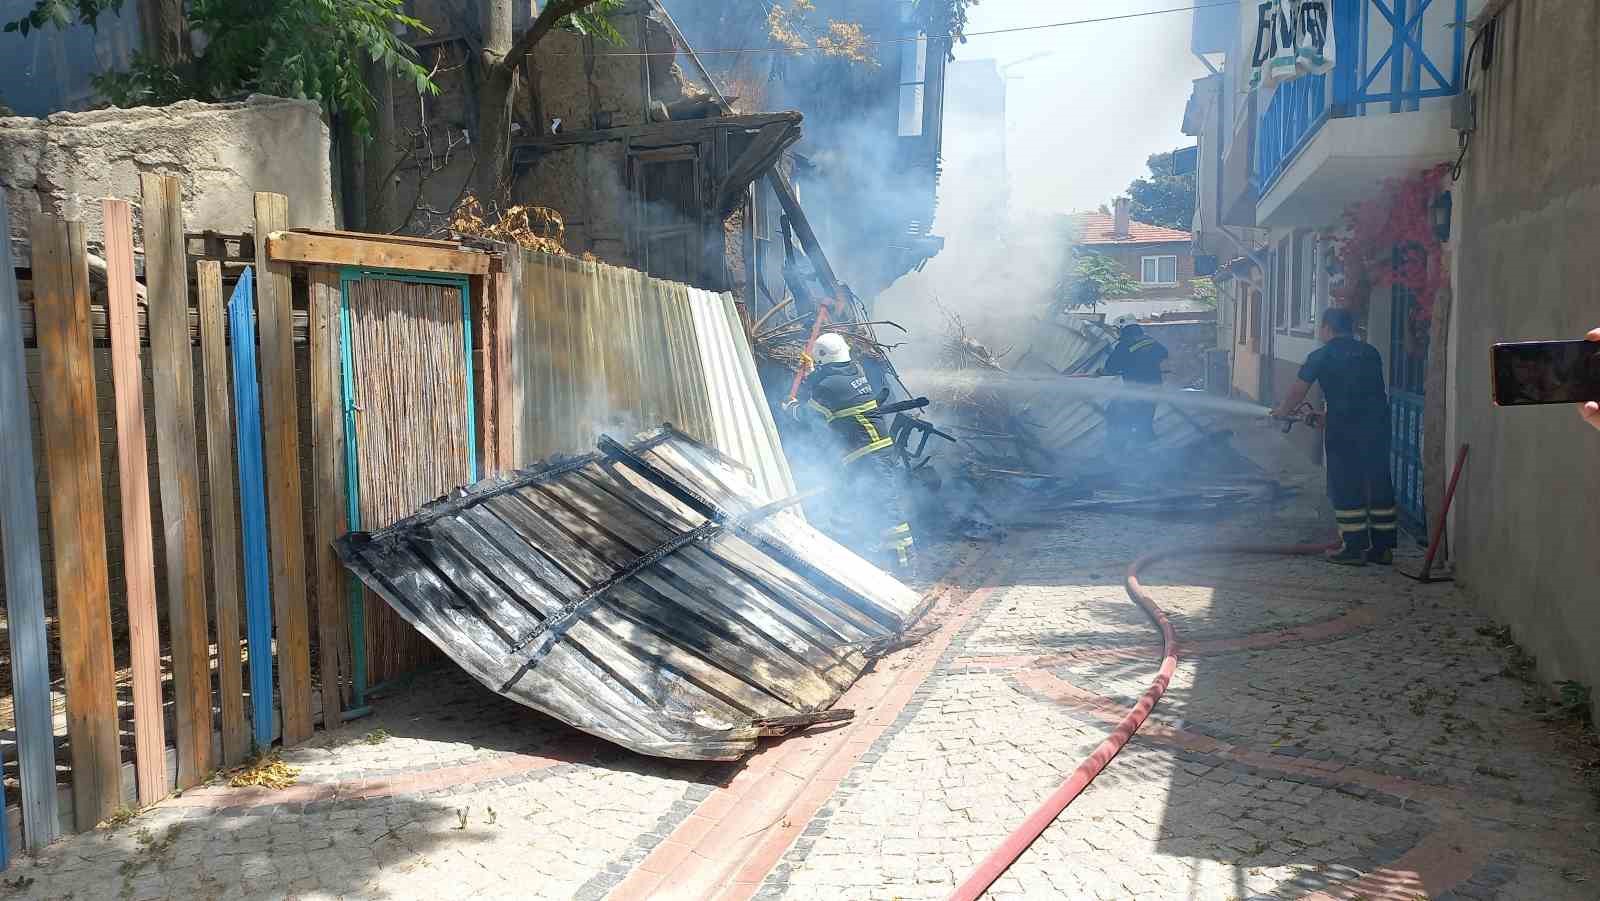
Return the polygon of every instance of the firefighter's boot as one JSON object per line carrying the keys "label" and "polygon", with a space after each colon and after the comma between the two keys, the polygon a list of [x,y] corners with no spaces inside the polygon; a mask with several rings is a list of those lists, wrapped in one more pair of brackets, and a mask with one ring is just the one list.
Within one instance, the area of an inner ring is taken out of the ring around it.
{"label": "firefighter's boot", "polygon": [[1348,545],[1344,545],[1340,549],[1325,551],[1325,558],[1331,563],[1340,565],[1360,567],[1366,564],[1368,552],[1364,549],[1354,548]]}

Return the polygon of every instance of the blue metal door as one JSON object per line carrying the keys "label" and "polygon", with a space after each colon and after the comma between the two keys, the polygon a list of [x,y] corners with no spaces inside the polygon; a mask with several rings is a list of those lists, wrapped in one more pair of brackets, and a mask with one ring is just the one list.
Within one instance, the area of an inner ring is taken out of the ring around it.
{"label": "blue metal door", "polygon": [[1425,324],[1414,321],[1416,302],[1411,292],[1397,286],[1392,289],[1389,371],[1391,426],[1391,464],[1402,528],[1414,535],[1424,535],[1423,420],[1428,335]]}

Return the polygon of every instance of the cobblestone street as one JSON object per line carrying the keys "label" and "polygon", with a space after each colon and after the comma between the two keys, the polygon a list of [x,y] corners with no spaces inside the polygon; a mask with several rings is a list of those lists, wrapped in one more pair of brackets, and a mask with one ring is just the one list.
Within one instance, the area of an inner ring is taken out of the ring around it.
{"label": "cobblestone street", "polygon": [[[237,898],[712,898],[875,899],[943,897],[1099,744],[1157,671],[1160,636],[1123,590],[1128,561],[1153,549],[1231,541],[1302,543],[1330,532],[1313,482],[1294,505],[1208,522],[1106,515],[1079,515],[1053,529],[1013,534],[1002,544],[956,547],[925,640],[886,659],[839,702],[858,713],[853,723],[773,742],[741,766],[667,762],[624,753],[501,699],[452,670],[425,674],[377,704],[376,713],[284,755],[301,773],[289,790],[203,788],[17,863],[2,890],[26,898],[220,899]],[[1098,899],[1593,899],[1600,891],[1600,815],[1565,727],[1538,716],[1538,692],[1497,630],[1450,585],[1419,585],[1383,568],[1341,569],[1307,557],[1200,557],[1157,564],[1143,578],[1180,636],[1179,668],[1165,697],[1130,745],[994,886],[990,897]]]}

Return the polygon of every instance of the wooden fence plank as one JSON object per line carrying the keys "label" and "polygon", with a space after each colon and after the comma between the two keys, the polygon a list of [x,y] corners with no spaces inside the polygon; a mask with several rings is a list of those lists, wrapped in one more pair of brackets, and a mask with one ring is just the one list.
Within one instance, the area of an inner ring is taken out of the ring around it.
{"label": "wooden fence plank", "polygon": [[116,704],[94,365],[90,340],[88,268],[82,223],[65,223],[44,214],[34,215],[30,228],[41,362],[40,391],[41,426],[51,486],[50,507],[62,665],[64,673],[76,827],[86,829],[108,817],[120,803],[120,755]]}
{"label": "wooden fence plank", "polygon": [[393,241],[383,235],[358,236],[354,233],[337,235],[284,232],[265,235],[257,230],[257,261],[269,260],[279,264],[299,263],[447,273],[457,275],[483,275],[489,272],[491,257],[486,253],[453,248],[425,246],[412,243]]}
{"label": "wooden fence plank", "polygon": [[252,269],[246,268],[236,286],[228,306],[233,366],[234,407],[237,421],[237,452],[244,566],[244,581],[253,743],[263,749],[271,744],[273,733],[273,688],[272,609],[261,412],[257,371],[257,349]]}
{"label": "wooden fence plank", "polygon": [[14,425],[0,430],[0,494],[0,557],[4,560],[7,615],[20,777],[21,805],[25,844],[32,849],[42,847],[58,837],[60,826],[57,810],[55,750],[53,732],[34,459],[30,423],[19,301],[9,237],[9,213],[4,190],[0,190],[0,421]]}
{"label": "wooden fence plank", "polygon": [[166,554],[168,625],[174,689],[174,713],[178,766],[175,787],[184,790],[199,783],[213,769],[212,748],[213,714],[199,482],[192,344],[189,340],[189,311],[181,184],[175,177],[144,173],[141,180],[154,390],[159,483]]}
{"label": "wooden fence plank", "polygon": [[314,554],[323,722],[328,729],[339,724],[342,705],[341,685],[348,670],[347,588],[343,569],[334,552],[332,542],[347,531],[346,498],[344,471],[344,419],[342,401],[340,330],[341,285],[338,270],[317,266],[310,274],[310,323],[311,416],[315,515]]}
{"label": "wooden fence plank", "polygon": [[[309,651],[309,624],[301,492],[295,363],[292,336],[292,303],[290,266],[286,263],[266,263],[258,274],[258,292],[264,444],[272,558],[273,595],[277,622],[277,644],[283,744],[289,747],[310,738],[313,732]],[[257,193],[255,197],[256,260],[270,260],[266,236],[287,228],[287,198],[281,194]]]}
{"label": "wooden fence plank", "polygon": [[122,528],[124,582],[127,602],[134,711],[135,767],[139,804],[152,805],[167,793],[165,751],[166,741],[153,548],[152,515],[135,287],[131,206],[124,200],[103,200],[104,241],[107,266],[107,311],[112,351]]}
{"label": "wooden fence plank", "polygon": [[211,259],[196,263],[202,352],[211,523],[212,571],[218,657],[218,685],[223,763],[232,766],[249,756],[250,732],[244,716],[242,665],[240,651],[240,591],[239,532],[233,463],[232,410],[229,394],[229,374],[221,264]]}

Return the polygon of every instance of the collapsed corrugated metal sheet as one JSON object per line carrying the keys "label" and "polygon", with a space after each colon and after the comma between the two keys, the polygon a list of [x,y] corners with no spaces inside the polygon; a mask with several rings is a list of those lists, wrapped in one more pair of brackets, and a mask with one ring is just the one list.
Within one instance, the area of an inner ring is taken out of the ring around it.
{"label": "collapsed corrugated metal sheet", "polygon": [[509,325],[514,362],[507,391],[512,409],[503,414],[502,428],[512,428],[517,460],[529,461],[586,452],[602,434],[635,434],[665,421],[749,467],[755,486],[769,499],[793,494],[794,483],[758,379],[743,326],[730,297],[651,277],[635,270],[513,248],[507,253],[517,314]]}
{"label": "collapsed corrugated metal sheet", "polygon": [[1116,341],[1116,333],[1101,322],[1069,315],[1057,318],[1037,320],[1029,345],[1009,368],[1015,371],[1066,374],[1086,372],[1102,364]]}
{"label": "collapsed corrugated metal sheet", "polygon": [[921,614],[917,594],[812,529],[781,503],[767,504],[735,462],[669,428],[624,447],[603,437],[595,453],[487,480],[427,506],[412,517],[375,533],[346,535],[336,546],[346,566],[472,675],[498,693],[643,754],[696,759],[734,759],[752,750],[757,737],[828,717],[830,707],[873,658]]}
{"label": "collapsed corrugated metal sheet", "polygon": [[[961,424],[963,442],[981,461],[994,465],[1021,465],[1024,469],[1061,471],[1104,456],[1109,402],[1083,382],[1065,380],[1068,375],[1093,373],[1102,366],[1116,340],[1115,333],[1096,321],[1064,316],[1054,321],[1038,321],[1034,339],[1014,365],[1015,375],[967,372],[949,378],[933,396],[944,408],[934,413]],[[1223,429],[1223,416],[1162,402],[1158,391],[1154,428],[1156,440],[1144,450],[1158,452],[1184,449],[1211,438]]]}

